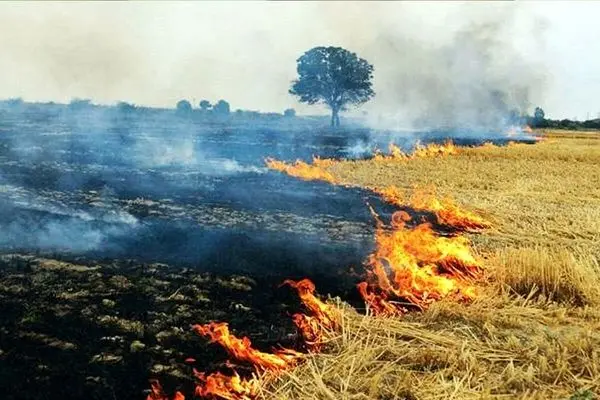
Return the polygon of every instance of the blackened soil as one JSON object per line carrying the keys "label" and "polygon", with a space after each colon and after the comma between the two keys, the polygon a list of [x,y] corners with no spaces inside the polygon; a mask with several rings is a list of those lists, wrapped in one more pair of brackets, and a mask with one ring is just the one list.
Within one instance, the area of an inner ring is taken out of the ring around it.
{"label": "blackened soil", "polygon": [[[178,388],[190,394],[193,388],[191,367],[211,371],[222,368],[227,357],[223,350],[191,332],[191,324],[227,320],[235,334],[248,336],[258,348],[266,350],[278,344],[297,348],[296,333],[289,315],[301,309],[299,302],[292,289],[280,286],[285,274],[257,277],[201,273],[194,269],[169,266],[162,264],[143,264],[127,261],[105,262],[90,260],[43,258],[32,255],[5,255],[0,258],[0,391],[3,399],[138,399],[145,398],[149,378],[159,377],[168,391]],[[346,293],[339,282],[332,282],[329,275],[327,280],[314,279],[328,291],[348,296],[352,286],[346,277]],[[190,356],[195,362],[184,362]]]}

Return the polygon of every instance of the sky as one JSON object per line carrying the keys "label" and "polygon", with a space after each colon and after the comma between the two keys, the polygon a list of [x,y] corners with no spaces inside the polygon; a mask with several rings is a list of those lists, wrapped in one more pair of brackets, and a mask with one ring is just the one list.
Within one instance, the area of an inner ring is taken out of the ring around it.
{"label": "sky", "polygon": [[511,102],[529,110],[539,104],[550,118],[597,118],[600,114],[598,91],[600,84],[600,23],[600,2],[417,2],[269,2],[238,1],[222,2],[0,2],[0,98],[21,97],[28,101],[50,101],[67,102],[74,98],[88,98],[99,104],[112,104],[122,99],[140,105],[173,107],[179,99],[188,99],[196,106],[201,99],[230,101],[232,108],[280,112],[289,106],[301,113],[320,113],[324,108],[299,104],[288,92],[291,81],[296,78],[296,59],[313,46],[328,45],[345,47],[373,64],[375,98],[360,109],[372,114],[410,115],[458,104],[467,108],[478,102],[484,86],[505,91]]}

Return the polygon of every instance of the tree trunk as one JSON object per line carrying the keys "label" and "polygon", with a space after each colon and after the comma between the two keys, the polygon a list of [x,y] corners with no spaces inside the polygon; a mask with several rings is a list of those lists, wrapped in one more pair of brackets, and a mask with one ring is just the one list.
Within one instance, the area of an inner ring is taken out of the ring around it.
{"label": "tree trunk", "polygon": [[340,125],[339,110],[336,108],[332,108],[331,123],[331,127],[339,127]]}

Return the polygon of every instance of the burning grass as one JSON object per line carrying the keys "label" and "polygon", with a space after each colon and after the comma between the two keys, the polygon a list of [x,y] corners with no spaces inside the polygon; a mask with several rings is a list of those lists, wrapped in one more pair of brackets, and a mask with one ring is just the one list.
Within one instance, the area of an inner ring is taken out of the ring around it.
{"label": "burning grass", "polygon": [[491,223],[481,216],[474,212],[459,207],[452,198],[448,196],[441,198],[436,195],[434,189],[427,190],[418,188],[413,189],[412,194],[409,198],[404,191],[393,185],[379,189],[377,188],[371,190],[381,195],[384,200],[399,207],[409,207],[416,210],[433,212],[436,216],[438,223],[462,231],[479,231],[483,229],[491,227]]}
{"label": "burning grass", "polygon": [[[540,141],[536,146],[515,144],[506,147],[488,146],[461,151],[456,157],[414,159],[408,163],[382,163],[375,159],[367,161],[343,161],[327,167],[336,182],[367,187],[395,187],[393,195],[412,185],[432,185],[463,203],[494,216],[495,228],[470,238],[489,269],[475,273],[476,279],[487,283],[468,304],[459,304],[450,296],[428,303],[422,313],[409,313],[397,318],[398,307],[372,292],[364,293],[376,318],[371,315],[364,316],[346,307],[340,307],[340,332],[328,344],[324,354],[310,356],[304,364],[287,372],[261,391],[262,397],[284,400],[314,398],[369,398],[441,399],[498,398],[544,399],[553,398],[592,398],[600,392],[600,311],[599,307],[600,267],[600,190],[600,140],[586,137]],[[424,228],[406,231],[402,224],[408,219],[400,214],[395,218],[396,230],[378,231],[380,245],[398,234],[394,248],[379,247],[367,263],[380,291],[393,291],[395,287],[390,277],[394,265],[410,265],[410,253],[402,243],[415,240],[402,238]],[[423,300],[401,293],[409,305]],[[414,281],[409,280],[399,287],[414,287]],[[445,289],[449,283],[443,280],[439,287]]]}
{"label": "burning grass", "polygon": [[[411,197],[407,196],[404,191],[394,185],[385,186],[365,186],[370,190],[382,196],[384,200],[398,207],[409,207],[415,210],[433,212],[439,224],[461,231],[477,231],[491,227],[490,222],[474,212],[461,209],[450,196],[438,197],[433,189],[414,188]],[[329,169],[342,162],[330,159],[322,159],[314,157],[311,165],[299,160],[294,163],[288,163],[270,158],[265,160],[267,167],[274,170],[282,172],[294,177],[305,180],[320,180],[336,185],[353,186],[353,184],[334,176]],[[375,164],[386,164],[391,161],[405,161],[419,159],[426,159],[459,154],[459,148],[450,141],[441,145],[433,143],[425,146],[417,144],[413,152],[409,154],[402,152],[400,148],[391,143],[389,147],[389,155],[384,155],[380,152],[376,151],[372,160]],[[496,147],[490,144],[482,147]]]}
{"label": "burning grass", "polygon": [[441,237],[436,234],[429,223],[422,223],[411,229],[406,228],[406,222],[410,221],[410,217],[405,211],[397,211],[392,217],[391,230],[386,230],[380,220],[375,239],[376,249],[369,257],[366,263],[367,271],[367,281],[359,284],[359,291],[375,315],[396,315],[406,312],[406,305],[412,305],[422,310],[432,303],[449,296],[462,299],[473,299],[475,294],[474,282],[482,277],[482,264],[472,255],[468,240],[464,236]]}
{"label": "burning grass", "polygon": [[[407,399],[486,398],[504,397],[538,399],[569,397],[575,393],[591,398],[600,386],[600,336],[596,333],[600,327],[600,274],[595,237],[588,243],[575,240],[564,248],[553,249],[541,240],[533,247],[513,246],[493,247],[492,240],[506,238],[507,221],[499,215],[500,228],[483,235],[475,242],[482,256],[476,255],[470,239],[461,232],[479,231],[492,225],[477,214],[460,208],[450,201],[416,192],[408,201],[399,186],[387,182],[383,185],[364,184],[383,196],[384,200],[399,207],[411,205],[416,209],[433,212],[439,224],[454,227],[460,233],[443,237],[433,230],[431,222],[415,222],[406,211],[396,211],[387,225],[372,210],[377,222],[375,249],[366,262],[366,280],[357,287],[367,306],[367,315],[361,315],[341,302],[335,305],[323,302],[315,296],[315,286],[308,280],[283,282],[296,289],[310,315],[298,313],[292,316],[310,353],[302,354],[286,349],[265,353],[254,350],[249,339],[233,337],[223,322],[193,327],[197,332],[222,345],[234,359],[252,364],[261,377],[242,378],[234,371],[233,375],[195,373],[198,383],[195,395],[236,400],[259,398],[292,399],[321,398],[403,398]],[[299,162],[292,165],[269,160],[269,166],[302,179],[327,181],[334,184],[356,185],[351,174],[345,179],[330,171],[345,166],[356,172],[356,163],[315,160],[312,165]],[[479,164],[495,162],[502,154],[496,146],[489,145],[462,153],[462,163],[469,164],[475,158]],[[368,162],[357,162],[360,167],[386,166],[390,164],[376,157]],[[533,163],[538,162],[535,152],[542,144],[529,153]],[[415,158],[414,163],[432,158],[428,155]],[[515,143],[508,150],[525,151]],[[391,149],[392,157],[407,158]],[[423,164],[423,170],[434,167]],[[540,224],[545,231],[549,224]],[[409,313],[410,308],[421,312]]]}

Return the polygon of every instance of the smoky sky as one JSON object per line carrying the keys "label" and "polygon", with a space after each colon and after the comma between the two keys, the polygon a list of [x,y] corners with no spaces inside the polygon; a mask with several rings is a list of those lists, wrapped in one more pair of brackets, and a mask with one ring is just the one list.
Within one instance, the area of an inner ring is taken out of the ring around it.
{"label": "smoky sky", "polygon": [[196,105],[202,99],[226,99],[236,108],[280,112],[292,106],[302,113],[317,113],[324,110],[298,104],[287,91],[295,75],[295,60],[305,51],[317,45],[343,46],[375,65],[374,84],[377,97],[361,109],[372,115],[392,115],[401,126],[432,115],[442,122],[454,119],[481,120],[481,109],[492,106],[528,108],[541,104],[552,117],[596,116],[594,87],[600,82],[600,58],[584,44],[600,34],[592,17],[600,12],[600,4],[548,2],[522,3],[360,2],[249,2],[73,2],[27,3],[1,2],[0,10],[0,97],[22,97],[27,100],[58,101],[66,102],[75,97],[93,99],[96,103],[110,104],[122,99],[144,105],[172,107],[179,99],[186,98]]}

